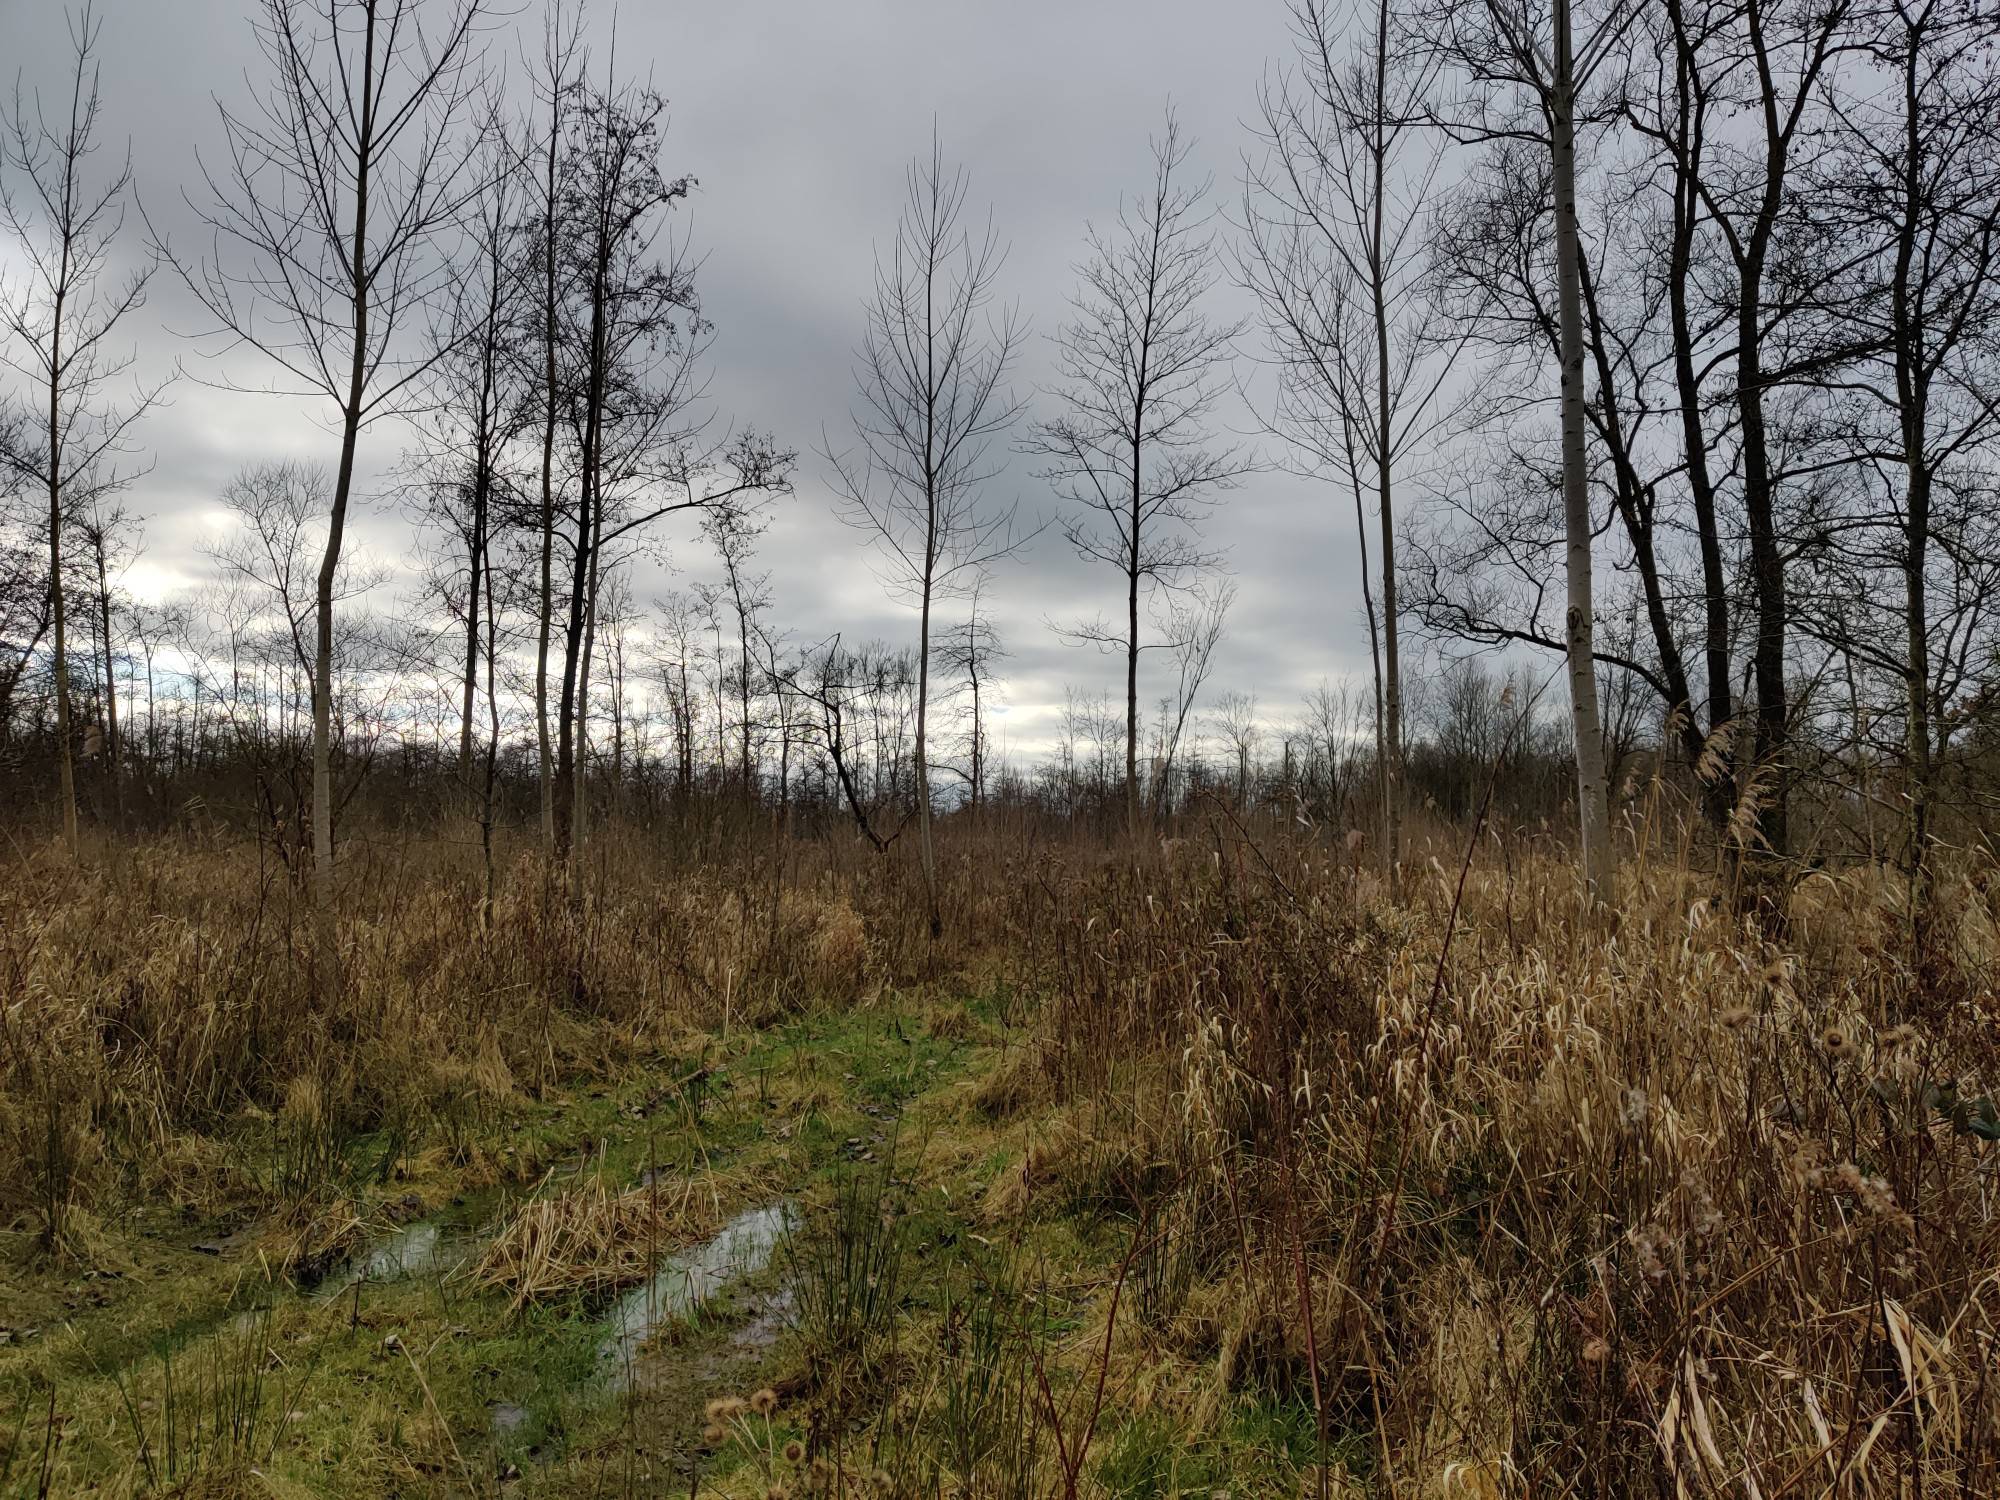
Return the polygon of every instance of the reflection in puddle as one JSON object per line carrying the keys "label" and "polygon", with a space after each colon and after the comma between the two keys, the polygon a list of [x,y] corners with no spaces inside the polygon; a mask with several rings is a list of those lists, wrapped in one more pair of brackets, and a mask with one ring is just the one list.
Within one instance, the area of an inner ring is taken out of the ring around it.
{"label": "reflection in puddle", "polygon": [[790,1206],[781,1202],[748,1211],[730,1222],[710,1241],[668,1257],[650,1281],[619,1298],[608,1314],[609,1333],[599,1346],[599,1359],[627,1368],[641,1345],[664,1325],[690,1315],[730,1282],[764,1269],[791,1221]]}
{"label": "reflection in puddle", "polygon": [[463,1242],[447,1247],[441,1225],[432,1221],[415,1221],[383,1237],[365,1251],[349,1258],[347,1275],[328,1279],[320,1295],[334,1299],[361,1282],[387,1282],[452,1269],[464,1259],[465,1249]]}
{"label": "reflection in puddle", "polygon": [[367,1280],[388,1280],[410,1275],[429,1268],[435,1259],[440,1239],[439,1225],[429,1222],[416,1222],[381,1240],[370,1252],[362,1263],[359,1274]]}

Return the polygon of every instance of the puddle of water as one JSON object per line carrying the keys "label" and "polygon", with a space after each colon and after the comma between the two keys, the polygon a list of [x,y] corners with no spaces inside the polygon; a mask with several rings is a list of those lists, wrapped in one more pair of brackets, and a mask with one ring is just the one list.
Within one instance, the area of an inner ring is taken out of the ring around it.
{"label": "puddle of water", "polygon": [[444,1228],[437,1221],[416,1221],[385,1235],[349,1259],[347,1274],[326,1279],[319,1296],[332,1300],[349,1291],[356,1283],[394,1281],[453,1268],[466,1257],[464,1244],[446,1240]]}
{"label": "puddle of water", "polygon": [[359,1274],[368,1280],[387,1280],[409,1275],[429,1268],[435,1260],[441,1234],[440,1227],[435,1223],[420,1221],[406,1226],[376,1244],[362,1263]]}
{"label": "puddle of water", "polygon": [[608,1316],[609,1332],[598,1348],[600,1360],[626,1371],[641,1345],[659,1329],[694,1312],[729,1283],[764,1269],[791,1222],[790,1205],[780,1202],[747,1211],[730,1222],[710,1241],[669,1257],[650,1281],[623,1296],[614,1304]]}

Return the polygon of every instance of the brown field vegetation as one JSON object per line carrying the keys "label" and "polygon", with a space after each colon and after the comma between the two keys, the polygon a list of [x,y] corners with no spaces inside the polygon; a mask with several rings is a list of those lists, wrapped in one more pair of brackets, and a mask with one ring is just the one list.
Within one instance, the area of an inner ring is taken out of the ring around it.
{"label": "brown field vegetation", "polygon": [[[1868,868],[1816,873],[1752,910],[1685,850],[1628,857],[1610,911],[1585,914],[1571,865],[1528,832],[1439,830],[1399,901],[1342,845],[1240,823],[1220,805],[1138,856],[1026,822],[946,825],[944,941],[927,940],[912,870],[842,839],[764,840],[738,862],[669,860],[630,831],[600,841],[580,906],[552,894],[532,857],[513,860],[484,931],[474,881],[450,846],[354,845],[340,931],[344,980],[331,999],[316,985],[297,889],[242,849],[169,839],[98,851],[79,868],[34,848],[14,852],[0,902],[0,1179],[12,1286],[117,1262],[138,1205],[178,1202],[193,1216],[233,1206],[278,1264],[319,1256],[380,1205],[342,1164],[364,1138],[463,1184],[506,1175],[492,1143],[509,1112],[668,1049],[708,1059],[801,1015],[879,1014],[973,1053],[873,1191],[914,1197],[967,1177],[951,1231],[1011,1249],[1017,1282],[1064,1267],[1076,1315],[1061,1327],[1030,1327],[1048,1300],[1023,1291],[997,1329],[990,1395],[1030,1440],[1000,1486],[1005,1445],[883,1477],[910,1493],[1171,1494],[1118,1468],[1140,1431],[1158,1431],[1166,1474],[1196,1451],[1229,1452],[1232,1410],[1294,1412],[1313,1460],[1234,1490],[1420,1495],[1990,1493],[2000,1471],[1992,1101],[2000,884],[1980,866],[1953,870],[1919,949],[1894,877]],[[945,1409],[966,1309],[913,1295],[867,1316],[825,1291],[839,1279],[804,1251],[791,1276],[812,1285],[777,1362],[828,1475],[853,1438]],[[666,1194],[622,1184],[525,1202],[485,1251],[484,1276],[515,1306],[643,1280],[660,1249],[714,1228],[729,1196],[689,1166]],[[52,1365],[9,1349],[11,1479],[35,1470]],[[869,1239],[865,1165],[838,1177],[822,1225],[843,1257],[893,1267],[910,1247]],[[652,1080],[649,1149],[700,1113],[703,1064]],[[839,1081],[816,1075],[768,1108],[789,1119],[834,1107]]]}

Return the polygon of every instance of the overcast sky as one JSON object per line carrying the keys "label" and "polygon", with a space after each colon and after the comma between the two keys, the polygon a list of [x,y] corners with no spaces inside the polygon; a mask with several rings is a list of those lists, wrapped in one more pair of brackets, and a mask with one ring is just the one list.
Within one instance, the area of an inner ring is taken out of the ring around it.
{"label": "overcast sky", "polygon": [[[627,0],[617,11],[620,70],[647,76],[672,104],[663,165],[699,178],[686,227],[700,255],[703,306],[715,325],[711,390],[719,419],[771,430],[802,454],[796,497],[781,502],[762,547],[779,625],[806,641],[834,632],[913,642],[914,618],[884,598],[863,541],[836,520],[818,449],[821,432],[847,440],[853,364],[876,247],[893,235],[909,156],[927,145],[934,117],[948,158],[969,168],[973,206],[989,205],[1009,252],[1000,283],[1034,328],[1020,376],[1024,393],[1045,379],[1088,221],[1107,223],[1149,172],[1148,138],[1171,98],[1222,209],[1233,213],[1260,75],[1287,47],[1283,0]],[[1253,476],[1218,506],[1208,536],[1227,547],[1239,594],[1212,690],[1253,691],[1267,719],[1285,720],[1316,681],[1364,671],[1367,651],[1357,593],[1352,510],[1333,487],[1273,471]],[[130,139],[136,180],[157,223],[186,225],[179,192],[220,139],[215,100],[240,105],[261,69],[245,0],[99,0],[107,142]],[[197,545],[222,523],[214,497],[234,470],[263,458],[334,458],[321,413],[271,397],[222,393],[185,378],[140,435],[157,462],[127,501],[146,521],[146,549],[128,579],[138,593],[157,596],[206,570]],[[1022,759],[1046,747],[1067,686],[1122,693],[1122,665],[1090,649],[1062,645],[1049,625],[1118,608],[1120,578],[1074,557],[1053,527],[995,577],[987,597],[1010,653],[1002,741]],[[0,67],[32,87],[61,88],[68,45],[60,0],[0,0]],[[174,332],[197,326],[184,294],[163,275],[133,326],[144,366],[220,373]],[[675,569],[641,573],[637,598],[713,574],[690,528],[667,534]],[[408,535],[392,505],[369,504],[354,535],[391,566],[408,559]],[[1036,516],[1054,516],[1060,504],[1018,459],[997,489]],[[364,434],[363,469],[379,481],[407,440],[392,424]],[[1232,401],[1218,420],[1254,441],[1255,414]],[[1249,311],[1225,280],[1211,307],[1224,320]],[[615,7],[593,0],[593,28],[601,58]],[[1243,346],[1243,379],[1254,382],[1255,334]],[[514,53],[510,36],[492,41],[496,60]]]}

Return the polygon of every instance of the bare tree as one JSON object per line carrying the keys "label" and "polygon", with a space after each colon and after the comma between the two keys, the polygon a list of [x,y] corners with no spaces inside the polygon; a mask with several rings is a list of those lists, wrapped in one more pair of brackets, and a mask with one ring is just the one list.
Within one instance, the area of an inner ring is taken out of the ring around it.
{"label": "bare tree", "polygon": [[724,587],[735,620],[738,640],[735,671],[740,787],[746,805],[756,797],[756,757],[753,751],[754,715],[751,707],[759,673],[752,654],[752,635],[761,634],[760,615],[769,606],[768,574],[750,574],[746,568],[765,523],[763,517],[723,508],[704,516],[704,530],[724,567]]}
{"label": "bare tree", "polygon": [[1152,141],[1153,181],[1135,201],[1121,207],[1115,231],[1089,233],[1090,257],[1081,268],[1082,288],[1072,301],[1073,318],[1058,333],[1058,381],[1050,393],[1062,414],[1034,426],[1031,448],[1050,462],[1044,475],[1079,512],[1063,522],[1066,537],[1082,556],[1114,567],[1124,580],[1124,621],[1079,624],[1068,633],[1123,654],[1126,663],[1125,806],[1128,833],[1136,838],[1140,811],[1138,764],[1141,607],[1153,589],[1178,589],[1220,560],[1197,536],[1218,491],[1231,487],[1249,465],[1238,449],[1211,445],[1210,420],[1228,385],[1222,373],[1242,324],[1210,320],[1201,305],[1218,272],[1206,205],[1209,183],[1183,181],[1190,150],[1170,109],[1162,133]]}
{"label": "bare tree", "polygon": [[582,64],[582,4],[567,12],[562,0],[553,0],[545,18],[543,51],[534,74],[536,116],[523,145],[535,196],[532,226],[535,248],[526,271],[532,280],[535,331],[541,362],[539,554],[534,698],[543,853],[553,858],[557,848],[555,752],[551,729],[549,660],[555,613],[554,572],[557,525],[556,444],[563,403],[559,361],[563,337],[562,314],[572,271],[563,256],[565,142],[572,99]]}
{"label": "bare tree", "polygon": [[844,648],[838,634],[816,648],[804,652],[796,662],[775,674],[777,690],[812,705],[814,723],[807,730],[832,768],[842,798],[859,831],[877,853],[887,853],[901,833],[903,824],[885,835],[876,828],[880,787],[863,791],[860,761],[862,747],[856,743],[855,718],[866,711],[863,700],[869,696],[871,688],[881,681],[882,652],[877,648]]}
{"label": "bare tree", "polygon": [[46,574],[45,546],[40,543],[35,518],[43,509],[22,493],[30,477],[3,456],[27,450],[28,413],[11,403],[0,403],[0,748],[5,748],[15,728],[17,691],[51,625],[51,595]]}
{"label": "bare tree", "polygon": [[685,594],[671,593],[654,604],[660,627],[653,632],[650,656],[665,700],[674,744],[674,793],[683,803],[693,791],[698,710],[691,673],[696,649],[697,628],[694,604]]}
{"label": "bare tree", "polygon": [[[230,532],[203,548],[220,574],[205,615],[219,618],[224,641],[191,641],[188,655],[196,674],[213,675],[212,692],[240,747],[250,749],[267,824],[289,866],[295,843],[302,857],[310,846],[314,766],[311,757],[313,696],[317,691],[316,625],[331,475],[323,465],[281,462],[252,465],[234,475],[218,498],[234,520]],[[353,668],[363,646],[352,623],[335,635],[327,675],[330,720],[345,725],[358,719]],[[352,604],[385,581],[385,572],[348,550],[341,558],[327,591],[336,610]],[[336,808],[353,795],[360,778],[349,774],[344,736],[334,737],[328,761],[328,781]],[[294,786],[294,771],[303,772],[308,785]],[[299,817],[301,837],[294,839],[290,826]],[[307,749],[302,764],[294,760],[300,745]]]}
{"label": "bare tree", "polygon": [[249,113],[220,106],[227,160],[219,169],[203,168],[211,203],[196,210],[213,237],[212,255],[193,261],[162,248],[210,318],[222,353],[246,345],[278,369],[273,391],[327,400],[336,412],[340,441],[317,585],[313,655],[313,879],[321,984],[339,982],[335,940],[331,694],[335,593],[362,427],[414,403],[417,384],[447,351],[435,343],[415,345],[404,334],[451,278],[440,241],[456,228],[474,182],[479,143],[463,130],[477,84],[475,42],[489,0],[262,0],[255,31],[272,79]]}
{"label": "bare tree", "polygon": [[96,54],[102,23],[88,2],[68,19],[74,60],[60,112],[52,116],[37,95],[31,105],[17,83],[0,150],[0,225],[15,243],[18,278],[0,282],[0,361],[30,382],[39,420],[0,431],[0,464],[34,484],[46,499],[47,582],[63,832],[71,857],[77,854],[79,837],[73,746],[69,624],[64,572],[64,537],[84,509],[130,481],[114,465],[128,451],[131,431],[160,396],[160,387],[138,387],[125,401],[112,400],[107,388],[133,365],[111,342],[122,321],[143,303],[152,270],[149,265],[117,278],[111,263],[131,177],[129,156],[97,182],[87,176],[95,152],[101,106]]}
{"label": "bare tree", "polygon": [[429,421],[425,447],[416,458],[418,519],[449,539],[448,575],[460,585],[445,591],[461,625],[457,770],[461,793],[482,825],[491,821],[488,778],[475,776],[474,723],[488,598],[494,587],[492,569],[495,535],[515,507],[507,454],[528,417],[524,376],[532,361],[523,360],[518,337],[524,323],[523,284],[515,269],[517,189],[500,120],[491,120],[485,130],[485,157],[477,172],[479,190],[467,201],[464,220],[465,248],[431,334],[440,352],[428,384]]}
{"label": "bare tree", "polygon": [[1582,882],[1591,901],[1607,895],[1615,861],[1609,818],[1609,792],[1594,650],[1593,527],[1590,503],[1581,253],[1576,190],[1576,144],[1580,95],[1619,43],[1634,11],[1628,0],[1605,0],[1579,46],[1574,35],[1572,0],[1445,0],[1430,11],[1437,42],[1471,85],[1467,112],[1449,117],[1450,128],[1461,140],[1527,136],[1548,148],[1556,266],[1566,598],[1565,643],[1577,774]]}
{"label": "bare tree", "polygon": [[[1979,680],[1974,644],[1994,603],[1996,547],[1991,439],[2000,427],[2000,344],[1991,331],[2000,314],[2000,82],[1981,44],[1992,40],[1994,20],[1943,0],[1892,0],[1874,11],[1859,32],[1858,49],[1874,87],[1824,83],[1820,90],[1827,145],[1805,164],[1804,180],[1817,211],[1846,243],[1867,247],[1826,298],[1847,342],[1862,352],[1823,378],[1835,406],[1828,428],[1836,457],[1847,460],[1864,498],[1847,525],[1829,529],[1834,556],[1825,608],[1805,607],[1808,627],[1900,686],[1908,871],[1919,921],[1926,912],[1938,772],[1961,698]],[[1900,588],[1876,592],[1865,581],[1878,568],[1899,578]]]}
{"label": "bare tree", "polygon": [[1008,655],[989,616],[982,612],[983,588],[976,582],[971,592],[966,619],[944,633],[940,643],[942,666],[959,678],[968,697],[967,762],[965,774],[969,804],[976,809],[985,800],[989,767],[989,745],[986,729],[985,705],[993,690],[996,663]]}
{"label": "bare tree", "polygon": [[1264,733],[1255,695],[1241,691],[1231,691],[1222,695],[1211,715],[1213,731],[1229,751],[1236,767],[1235,799],[1239,809],[1248,810],[1251,775],[1256,748]]}
{"label": "bare tree", "polygon": [[1173,775],[1186,733],[1187,726],[1214,664],[1214,652],[1221,639],[1236,592],[1234,583],[1213,579],[1177,601],[1166,631],[1177,673],[1173,694],[1162,700],[1158,758],[1152,797],[1155,818],[1167,808]]}
{"label": "bare tree", "polygon": [[998,470],[990,446],[1013,422],[1021,409],[1005,383],[1025,331],[1011,309],[988,315],[1003,254],[990,222],[976,238],[964,227],[967,174],[946,168],[935,136],[930,154],[913,162],[907,172],[905,206],[888,261],[879,260],[856,375],[862,404],[853,417],[859,452],[827,453],[848,521],[873,538],[884,561],[886,586],[919,609],[914,764],[918,832],[931,936],[941,933],[927,737],[934,606],[942,599],[964,593],[992,564],[1018,547],[1014,507],[989,506],[983,491]]}
{"label": "bare tree", "polygon": [[671,229],[672,213],[693,188],[692,176],[668,177],[659,164],[666,101],[652,90],[613,83],[578,91],[568,115],[556,233],[562,261],[575,269],[557,312],[563,406],[579,479],[565,543],[569,575],[556,729],[556,857],[565,862],[584,831],[586,757],[578,746],[587,722],[599,583],[612,547],[636,544],[644,528],[671,514],[736,512],[789,490],[792,454],[751,429],[715,437],[707,433],[699,365],[712,333],[695,296],[695,262]]}
{"label": "bare tree", "polygon": [[106,507],[101,500],[93,503],[87,516],[78,519],[78,529],[85,546],[94,600],[93,629],[97,636],[102,692],[102,756],[105,778],[109,785],[114,820],[124,822],[124,789],[121,771],[123,744],[118,714],[117,657],[113,618],[117,606],[112,577],[129,563],[133,524],[121,507]]}
{"label": "bare tree", "polygon": [[[1427,119],[1441,64],[1438,51],[1394,25],[1389,0],[1377,0],[1369,25],[1342,56],[1339,23],[1328,0],[1292,0],[1296,71],[1282,73],[1259,94],[1264,158],[1247,173],[1239,276],[1259,298],[1278,379],[1271,424],[1314,469],[1344,480],[1354,500],[1376,692],[1377,757],[1384,856],[1393,888],[1401,858],[1403,727],[1396,491],[1407,463],[1427,446],[1458,405],[1445,391],[1467,333],[1462,324],[1439,336],[1423,294],[1428,218],[1449,142]],[[1378,522],[1381,563],[1379,632],[1369,570],[1364,497],[1372,497]]]}

